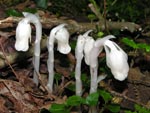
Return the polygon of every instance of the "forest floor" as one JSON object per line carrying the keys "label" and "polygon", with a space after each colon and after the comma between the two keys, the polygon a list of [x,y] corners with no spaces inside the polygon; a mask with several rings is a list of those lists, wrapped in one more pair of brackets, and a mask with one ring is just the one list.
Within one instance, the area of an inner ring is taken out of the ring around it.
{"label": "forest floor", "polygon": [[[0,113],[37,113],[44,108],[48,110],[53,103],[64,103],[69,96],[75,95],[75,92],[69,89],[70,86],[75,86],[75,78],[73,78],[73,74],[76,62],[74,54],[74,49],[67,55],[63,55],[56,51],[55,52],[55,71],[57,78],[55,80],[54,90],[53,94],[49,93],[45,88],[47,81],[48,70],[47,69],[47,63],[48,53],[45,45],[42,49],[40,59],[40,76],[41,84],[38,86],[35,85],[32,80],[33,74],[33,64],[32,60],[33,52],[28,51],[27,53],[21,52],[17,52],[14,47],[15,41],[15,32],[17,24],[21,17],[17,21],[13,17],[8,18],[5,14],[5,9],[0,10],[0,104]],[[114,40],[127,52],[129,60],[130,69],[129,74],[127,80],[120,82],[111,77],[109,77],[104,80],[99,84],[99,88],[103,88],[119,100],[113,103],[115,103],[120,105],[122,109],[127,109],[134,110],[134,105],[138,104],[147,108],[150,108],[150,53],[142,49],[131,49],[124,44],[120,41],[121,39]],[[118,37],[131,37],[138,43],[143,43],[150,44],[150,39],[149,30],[147,33],[139,32],[125,30],[125,31],[119,33]],[[50,29],[56,25],[62,22],[57,22],[53,25],[47,25],[43,21],[43,39],[49,35]],[[16,6],[11,6],[21,12],[24,7],[28,6],[32,7],[36,7],[32,1],[30,4],[20,4]],[[39,10],[40,16],[42,15],[43,18],[57,18],[57,16],[53,15],[47,11],[43,11]],[[79,33],[74,31],[78,31],[76,28],[71,35],[70,43],[74,43]],[[82,68],[82,72],[88,75],[89,73],[89,68],[83,61]],[[149,25],[148,21],[139,25],[140,26],[145,27]],[[102,53],[99,57],[99,59],[105,59],[105,53]],[[83,97],[85,97],[88,95],[88,91],[86,88]],[[34,37],[35,28],[32,25],[33,32],[31,37]],[[34,45],[34,39],[32,39],[30,47]],[[66,17],[58,17],[60,18],[66,20]],[[33,47],[29,50],[33,51]],[[44,113],[49,112],[45,110]],[[86,31],[87,29],[82,30]],[[87,108],[85,107],[86,112]]]}

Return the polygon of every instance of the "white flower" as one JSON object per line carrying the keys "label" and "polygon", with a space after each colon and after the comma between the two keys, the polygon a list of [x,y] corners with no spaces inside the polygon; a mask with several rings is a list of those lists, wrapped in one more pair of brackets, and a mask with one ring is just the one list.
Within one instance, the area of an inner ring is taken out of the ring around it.
{"label": "white flower", "polygon": [[84,50],[84,55],[85,61],[87,65],[90,65],[90,56],[91,52],[93,49],[94,43],[95,41],[92,37],[88,36],[87,36],[85,41]]}
{"label": "white flower", "polygon": [[84,35],[79,35],[78,37],[76,46],[75,51],[75,55],[78,60],[78,57],[83,58],[84,54],[83,56],[83,53],[85,49],[85,43],[87,42],[86,39],[93,38],[88,36],[88,34],[93,30],[88,30],[88,31],[83,34]]}
{"label": "white flower", "polygon": [[83,35],[79,35],[78,38],[75,50],[75,55],[76,59],[81,58],[82,60],[83,56],[83,51],[84,47],[85,39]]}
{"label": "white flower", "polygon": [[58,51],[63,54],[68,54],[71,50],[71,48],[68,43],[69,43],[69,34],[68,30],[64,27],[66,24],[63,24],[59,25],[52,29],[52,30],[50,34],[49,45],[51,45],[56,38],[58,46],[57,49]]}
{"label": "white flower", "polygon": [[127,54],[114,42],[109,40],[107,40],[106,42],[105,40],[104,46],[106,53],[106,58],[107,66],[111,69],[112,75],[113,73],[114,78],[120,81],[122,81],[126,79],[128,75],[129,67],[127,60],[128,60]]}
{"label": "white flower", "polygon": [[15,47],[17,51],[27,51],[29,47],[29,42],[27,41],[31,40],[31,27],[27,19],[24,19],[20,21],[16,29],[16,38]]}
{"label": "white flower", "polygon": [[102,52],[104,43],[105,41],[111,39],[111,38],[115,38],[116,37],[112,35],[108,35],[102,38],[97,39],[94,44],[93,47],[93,48],[90,54],[90,66],[94,68],[94,67],[98,66],[98,57],[101,52]]}
{"label": "white flower", "polygon": [[62,29],[58,30],[55,36],[56,40],[57,38],[58,48],[57,46],[58,51],[64,54],[66,54],[70,52],[71,48],[68,43],[70,42],[68,42],[69,40],[69,33],[66,28],[63,27]]}

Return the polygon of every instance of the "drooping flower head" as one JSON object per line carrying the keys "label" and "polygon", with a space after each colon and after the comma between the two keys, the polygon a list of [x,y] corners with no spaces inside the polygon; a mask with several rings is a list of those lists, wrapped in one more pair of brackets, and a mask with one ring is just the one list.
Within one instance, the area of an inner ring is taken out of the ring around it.
{"label": "drooping flower head", "polygon": [[112,75],[113,73],[114,78],[120,81],[122,81],[126,79],[128,75],[129,67],[127,60],[128,60],[127,54],[114,42],[109,40],[107,40],[106,42],[105,40],[104,46],[106,53],[106,60],[107,66],[111,69]]}
{"label": "drooping flower head", "polygon": [[31,27],[29,23],[28,19],[24,18],[24,19],[20,21],[16,29],[16,38],[15,47],[17,51],[27,51],[29,47],[29,40],[31,40]]}
{"label": "drooping flower head", "polygon": [[111,38],[115,38],[116,37],[112,35],[108,35],[102,38],[97,39],[94,44],[93,47],[93,48],[90,54],[90,66],[94,68],[94,67],[98,66],[98,57],[101,52],[102,52],[104,44],[105,41],[111,39]]}
{"label": "drooping flower head", "polygon": [[66,24],[63,24],[59,25],[52,29],[51,34],[50,32],[49,43],[50,45],[55,42],[54,41],[56,38],[58,46],[57,49],[60,53],[65,54],[69,53],[71,50],[71,48],[68,43],[69,43],[69,33],[67,29],[65,27]]}

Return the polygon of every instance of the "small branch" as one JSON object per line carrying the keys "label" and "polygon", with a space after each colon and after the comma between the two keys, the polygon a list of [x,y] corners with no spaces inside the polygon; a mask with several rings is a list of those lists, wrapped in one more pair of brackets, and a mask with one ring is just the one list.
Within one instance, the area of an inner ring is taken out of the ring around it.
{"label": "small branch", "polygon": [[[98,27],[102,29],[103,30],[105,30],[105,26],[103,21],[95,22],[76,22],[75,20],[60,18],[48,17],[50,18],[41,17],[41,20],[40,20],[42,24],[42,27],[46,29],[51,29],[51,28],[60,24],[64,23],[68,24],[67,28],[71,34],[78,32],[84,32],[89,30],[90,29],[96,29],[95,25],[96,26],[100,26]],[[123,30],[125,29],[131,32],[137,31],[141,28],[140,25],[136,24],[132,22],[119,22],[107,21],[108,30]],[[15,27],[13,23],[17,23],[23,18],[15,17],[9,17],[3,20],[0,20],[0,28],[2,28]],[[9,25],[5,26],[7,25],[5,24],[10,24],[10,27]]]}
{"label": "small branch", "polygon": [[98,26],[101,27],[102,30],[106,30],[109,31],[107,30],[118,29],[119,27],[119,30],[125,30],[125,29],[130,31],[131,32],[138,31],[136,30],[141,30],[141,27],[138,25],[134,23],[130,22],[115,22],[107,21],[106,18],[106,1],[104,0],[104,18],[102,15],[99,11],[97,11],[93,4],[89,4],[90,9],[92,10],[94,14],[98,17],[99,21],[99,23],[103,26]]}
{"label": "small branch", "polygon": [[88,5],[89,7],[92,11],[97,17],[99,20],[104,22],[104,19],[102,15],[97,9],[98,8],[94,7],[94,5],[92,3]]}
{"label": "small branch", "polygon": [[106,11],[106,3],[107,5],[106,0],[104,0],[104,17],[105,29],[107,32],[108,34],[109,32],[107,27],[107,23],[106,16],[107,16]]}
{"label": "small branch", "polygon": [[0,46],[2,50],[2,52],[7,63],[16,77],[19,81],[17,73],[15,71],[9,62],[9,61],[6,56],[4,49],[1,43],[0,42]]}
{"label": "small branch", "polygon": [[141,102],[140,102],[125,95],[125,93],[122,93],[122,94],[115,91],[111,89],[109,85],[103,82],[103,84],[102,82],[100,86],[102,87],[114,96],[117,96],[132,102],[140,105],[148,109],[149,109],[149,107]]}
{"label": "small branch", "polygon": [[[33,56],[34,47],[33,46],[28,50],[29,51],[25,53],[14,51],[16,52],[11,53],[6,55],[6,58],[10,64],[12,64],[16,62],[16,61],[19,62],[19,60],[22,60],[17,58],[23,57],[22,58],[25,56],[26,56],[30,57]],[[8,65],[7,61],[6,63],[3,57],[0,57],[0,68],[5,68],[3,67],[8,66]],[[42,39],[41,42],[41,50],[45,50],[46,48],[46,43],[47,39]]]}

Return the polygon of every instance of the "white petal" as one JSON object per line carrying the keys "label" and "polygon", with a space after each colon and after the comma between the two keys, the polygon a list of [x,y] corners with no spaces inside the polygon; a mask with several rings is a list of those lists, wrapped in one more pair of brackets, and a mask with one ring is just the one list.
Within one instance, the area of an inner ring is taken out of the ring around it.
{"label": "white petal", "polygon": [[94,45],[94,41],[95,42],[93,38],[88,36],[87,38],[86,36],[86,39],[84,47],[85,61],[87,65],[90,65],[90,55]]}
{"label": "white petal", "polygon": [[75,49],[75,53],[76,59],[80,58],[78,57],[83,58],[83,51],[85,42],[85,38],[81,35],[79,35],[77,41],[76,47]]}
{"label": "white petal", "polygon": [[64,28],[59,29],[56,33],[55,38],[57,39],[58,47],[57,48],[59,52],[63,54],[67,54],[71,51],[71,47],[69,45],[69,33],[67,29],[63,27]]}
{"label": "white petal", "polygon": [[52,29],[48,38],[48,44],[47,44],[49,49],[50,46],[53,46],[53,44],[56,38],[58,45],[57,50],[63,54],[67,54],[71,51],[71,47],[69,45],[69,33],[67,29],[63,27],[68,24],[61,24]]}
{"label": "white petal", "polygon": [[105,41],[111,38],[116,38],[112,35],[107,35],[109,36],[106,36],[102,38],[97,39],[94,44],[93,48],[90,55],[90,66],[94,68],[94,67],[98,66],[98,55],[102,52],[104,43]]}
{"label": "white petal", "polygon": [[32,23],[35,24],[39,23],[40,19],[39,21],[39,17],[38,14],[33,14],[28,12],[24,12],[22,13],[25,17],[26,18]]}
{"label": "white petal", "polygon": [[104,43],[104,47],[106,52],[106,59],[107,65],[111,70],[112,74],[114,75],[115,79],[122,81],[122,80],[126,79],[127,75],[128,75],[129,67],[127,60],[127,54],[115,43],[109,40],[108,40]]}
{"label": "white petal", "polygon": [[89,33],[93,31],[94,30],[88,30],[88,31],[83,34],[83,35],[85,38],[88,37]]}
{"label": "white petal", "polygon": [[16,29],[16,39],[15,46],[16,50],[21,51],[27,51],[29,47],[29,46],[28,42],[31,37],[31,27],[27,20],[25,19],[24,19],[20,21]]}

